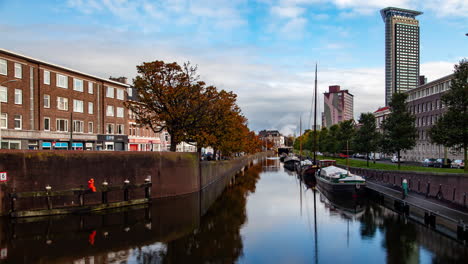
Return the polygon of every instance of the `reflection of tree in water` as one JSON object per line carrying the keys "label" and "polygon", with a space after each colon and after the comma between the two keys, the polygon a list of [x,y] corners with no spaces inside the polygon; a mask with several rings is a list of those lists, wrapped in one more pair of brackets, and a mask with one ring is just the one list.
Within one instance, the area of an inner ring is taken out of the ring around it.
{"label": "reflection of tree in water", "polygon": [[381,219],[382,217],[382,207],[374,203],[368,203],[362,216],[360,220],[361,222],[360,232],[363,239],[372,239],[375,235],[377,228],[382,228],[382,224],[379,224],[376,220],[377,218]]}
{"label": "reflection of tree in water", "polygon": [[261,165],[256,165],[248,169],[244,175],[238,177],[234,186],[226,189],[223,193],[214,203],[205,215],[201,219],[200,227],[194,230],[192,234],[167,244],[167,251],[163,261],[165,263],[233,263],[242,255],[243,247],[240,229],[247,219],[246,212],[246,199],[249,194],[255,192],[256,184],[262,169]]}
{"label": "reflection of tree in water", "polygon": [[[453,241],[428,229],[416,223],[404,219],[404,217],[373,202],[369,202],[363,214],[360,219],[361,223],[360,231],[362,239],[373,239],[378,229],[384,235],[382,243],[382,247],[386,249],[387,256],[386,263],[418,263],[420,260],[420,247],[428,247],[434,254],[432,263],[464,263],[466,257],[468,257],[468,251],[461,245],[455,249],[453,247]],[[460,254],[452,254],[457,251]]]}
{"label": "reflection of tree in water", "polygon": [[387,249],[387,263],[413,263],[414,260],[418,261],[418,255],[417,232],[414,227],[414,223],[405,223],[400,216],[387,211],[381,206],[373,202],[369,202],[366,207],[364,213],[360,219],[361,223],[360,231],[362,239],[374,239],[377,229],[384,233],[383,247]]}

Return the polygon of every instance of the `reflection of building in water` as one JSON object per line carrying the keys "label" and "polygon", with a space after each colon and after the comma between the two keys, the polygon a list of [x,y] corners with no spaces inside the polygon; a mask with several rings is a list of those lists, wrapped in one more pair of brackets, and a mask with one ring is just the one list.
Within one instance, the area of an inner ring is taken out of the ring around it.
{"label": "reflection of building in water", "polygon": [[279,171],[280,169],[280,162],[279,158],[275,157],[270,157],[272,158],[268,158],[263,161],[263,171]]}

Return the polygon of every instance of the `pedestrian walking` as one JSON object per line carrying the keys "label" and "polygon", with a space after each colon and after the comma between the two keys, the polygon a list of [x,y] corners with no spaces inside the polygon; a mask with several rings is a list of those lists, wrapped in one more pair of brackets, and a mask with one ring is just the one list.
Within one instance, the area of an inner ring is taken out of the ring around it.
{"label": "pedestrian walking", "polygon": [[406,179],[404,179],[402,183],[403,195],[403,199],[405,199],[407,197],[408,193],[408,183]]}

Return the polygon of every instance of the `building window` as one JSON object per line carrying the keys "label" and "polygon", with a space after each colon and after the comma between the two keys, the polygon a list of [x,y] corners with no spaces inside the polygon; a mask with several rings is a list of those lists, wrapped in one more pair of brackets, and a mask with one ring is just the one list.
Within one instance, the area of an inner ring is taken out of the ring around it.
{"label": "building window", "polygon": [[79,133],[83,133],[84,122],[83,121],[73,120],[73,132]]}
{"label": "building window", "polygon": [[131,97],[133,92],[132,89],[133,88],[127,88],[128,97],[129,95]]}
{"label": "building window", "polygon": [[57,119],[56,122],[56,131],[64,132],[68,132],[68,120],[64,119]]}
{"label": "building window", "polygon": [[22,76],[22,65],[18,63],[15,63],[14,66],[14,77],[16,78],[20,78],[21,80]]}
{"label": "building window", "polygon": [[107,134],[113,134],[114,132],[114,124],[107,124],[106,131]]}
{"label": "building window", "polygon": [[114,88],[112,87],[107,87],[106,93],[106,97],[110,98],[114,98]]}
{"label": "building window", "polygon": [[22,90],[20,89],[15,89],[15,104],[22,104]]}
{"label": "building window", "polygon": [[8,121],[8,117],[7,113],[1,113],[0,116],[0,128],[5,129],[7,129]]}
{"label": "building window", "polygon": [[94,112],[93,108],[94,106],[93,102],[88,102],[88,114],[93,114]]}
{"label": "building window", "polygon": [[22,128],[22,115],[14,115],[14,129],[21,130]]}
{"label": "building window", "polygon": [[6,104],[8,97],[7,95],[8,93],[7,87],[0,86],[0,102],[5,102]]}
{"label": "building window", "polygon": [[88,82],[88,92],[89,94],[93,94],[93,85],[95,85],[91,82]]}
{"label": "building window", "polygon": [[124,108],[120,107],[117,107],[117,117],[123,118],[124,116]]}
{"label": "building window", "polygon": [[117,129],[116,133],[119,134],[124,134],[124,125],[122,124],[118,124],[117,127]]}
{"label": "building window", "polygon": [[83,80],[74,78],[74,90],[76,91],[83,92]]}
{"label": "building window", "polygon": [[50,119],[49,117],[45,117],[44,120],[44,131],[50,131]]}
{"label": "building window", "polygon": [[50,85],[50,71],[44,71],[44,84]]}
{"label": "building window", "polygon": [[122,100],[124,100],[124,90],[122,89],[117,89],[117,99]]}
{"label": "building window", "polygon": [[114,107],[110,105],[107,106],[106,116],[114,116]]}
{"label": "building window", "polygon": [[88,122],[88,133],[93,133],[93,122]]}
{"label": "building window", "polygon": [[0,74],[5,75],[7,75],[7,61],[4,59],[0,59]]}
{"label": "building window", "polygon": [[43,104],[44,102],[44,108],[50,108],[50,95],[46,94],[44,94],[44,99]]}
{"label": "building window", "polygon": [[76,112],[83,113],[83,107],[84,109],[83,102],[84,101],[74,99],[73,102],[73,111]]}
{"label": "building window", "polygon": [[60,74],[57,74],[56,77],[57,80],[56,84],[57,82],[57,87],[66,88],[67,90],[68,86],[68,77]]}
{"label": "building window", "polygon": [[58,97],[57,98],[57,108],[60,110],[68,110],[68,98]]}

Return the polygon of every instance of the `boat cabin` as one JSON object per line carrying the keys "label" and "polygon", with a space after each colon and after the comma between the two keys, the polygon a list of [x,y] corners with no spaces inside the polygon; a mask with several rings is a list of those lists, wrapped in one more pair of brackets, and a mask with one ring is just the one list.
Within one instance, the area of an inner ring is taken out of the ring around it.
{"label": "boat cabin", "polygon": [[336,160],[320,160],[319,163],[319,167],[323,168],[325,167],[332,166],[336,166]]}

